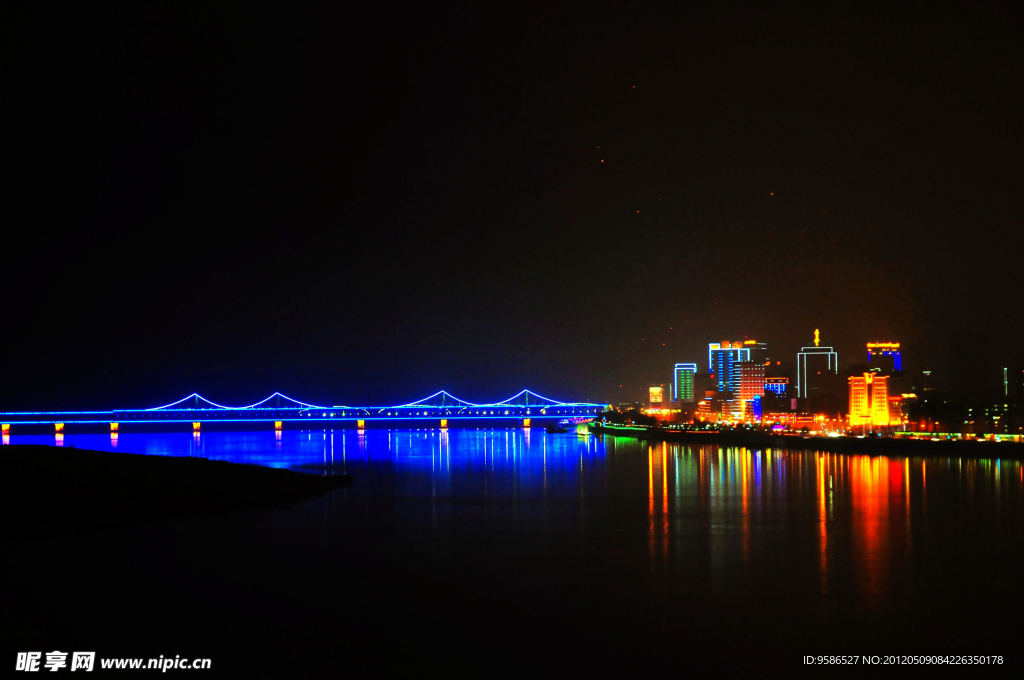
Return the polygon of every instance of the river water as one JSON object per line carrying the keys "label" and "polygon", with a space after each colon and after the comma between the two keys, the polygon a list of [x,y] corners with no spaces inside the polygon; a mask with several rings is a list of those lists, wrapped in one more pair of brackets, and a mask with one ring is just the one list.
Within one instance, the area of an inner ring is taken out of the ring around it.
{"label": "river water", "polygon": [[[1018,638],[1024,618],[1024,466],[1004,459],[898,458],[678,445],[534,430],[452,430],[229,432],[65,436],[60,446],[158,455],[191,455],[326,474],[346,472],[357,477],[351,488],[284,510],[275,508],[143,525],[79,536],[29,541],[6,551],[4,593],[18,622],[17,645],[96,649],[101,654],[210,656],[216,669],[279,674],[453,672],[555,674],[664,667],[685,672],[784,675],[799,668],[803,655],[1001,655],[1005,661],[987,672],[1019,672]],[[10,443],[55,443],[53,437],[13,436]]]}

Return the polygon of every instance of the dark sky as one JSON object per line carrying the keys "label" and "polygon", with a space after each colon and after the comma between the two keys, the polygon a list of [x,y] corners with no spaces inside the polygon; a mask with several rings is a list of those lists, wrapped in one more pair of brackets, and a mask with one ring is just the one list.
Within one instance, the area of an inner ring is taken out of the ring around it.
{"label": "dark sky", "polygon": [[861,359],[866,340],[901,340],[912,366],[946,370],[949,334],[966,330],[990,333],[999,359],[1021,353],[1024,189],[1024,14],[1017,3],[964,3],[759,4],[451,3],[411,10],[408,3],[220,4],[217,9],[158,5],[67,14],[46,6],[3,22],[4,213],[0,280],[3,292],[0,408],[150,406],[198,391],[222,403],[250,403],[277,389],[318,404],[407,402],[443,387],[470,400],[501,399],[525,387],[562,399],[626,400],[651,383],[666,382],[675,361],[705,361],[708,341],[753,337],[787,360],[819,329],[845,362]]}

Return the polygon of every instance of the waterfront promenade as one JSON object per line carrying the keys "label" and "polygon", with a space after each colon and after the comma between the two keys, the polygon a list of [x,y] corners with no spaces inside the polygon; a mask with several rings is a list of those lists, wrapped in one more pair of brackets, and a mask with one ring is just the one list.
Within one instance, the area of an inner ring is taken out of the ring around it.
{"label": "waterfront promenade", "polygon": [[739,430],[707,431],[681,430],[635,425],[621,425],[592,423],[588,426],[591,433],[630,437],[652,441],[663,441],[695,445],[738,446],[753,448],[767,448],[822,451],[848,454],[1024,459],[1024,443],[1003,441],[933,440],[884,437],[827,437],[793,434],[777,434],[764,432]]}

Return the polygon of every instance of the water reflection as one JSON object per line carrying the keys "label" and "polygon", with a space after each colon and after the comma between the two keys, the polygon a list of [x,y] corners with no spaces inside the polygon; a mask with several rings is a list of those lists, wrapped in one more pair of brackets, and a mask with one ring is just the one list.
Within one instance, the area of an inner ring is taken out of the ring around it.
{"label": "water reflection", "polygon": [[[409,502],[409,515],[402,520],[437,546],[470,521],[481,536],[527,541],[527,548],[537,550],[537,536],[554,536],[550,546],[587,545],[597,560],[618,560],[616,569],[650,578],[654,591],[726,596],[783,586],[828,605],[835,598],[855,601],[867,611],[882,611],[920,576],[914,569],[922,550],[969,512],[976,531],[993,531],[993,541],[1024,534],[1024,468],[1019,461],[946,458],[893,458],[709,446],[696,447],[576,434],[550,435],[540,430],[329,430],[86,435],[59,434],[56,439],[82,449],[102,449],[153,455],[195,456],[276,467],[300,468],[321,474],[352,473],[359,482],[337,497]],[[4,437],[4,443],[54,443],[53,435]]]}

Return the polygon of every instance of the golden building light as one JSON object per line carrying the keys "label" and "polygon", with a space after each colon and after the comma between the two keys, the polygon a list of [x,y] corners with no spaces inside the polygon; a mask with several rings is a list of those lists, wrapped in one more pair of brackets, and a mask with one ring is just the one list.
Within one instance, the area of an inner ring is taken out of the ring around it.
{"label": "golden building light", "polygon": [[890,404],[888,392],[888,376],[882,376],[869,372],[859,376],[850,376],[849,381],[850,404],[849,409],[849,421],[851,426],[890,426]]}

